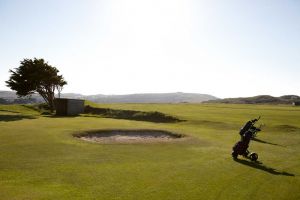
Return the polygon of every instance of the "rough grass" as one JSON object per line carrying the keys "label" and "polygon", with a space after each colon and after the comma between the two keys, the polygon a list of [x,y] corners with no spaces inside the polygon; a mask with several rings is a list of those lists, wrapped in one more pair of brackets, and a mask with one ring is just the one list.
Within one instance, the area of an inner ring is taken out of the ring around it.
{"label": "rough grass", "polygon": [[[160,112],[186,121],[179,123],[156,123],[141,121],[95,117],[87,117],[79,116],[75,117],[53,118],[41,115],[38,111],[22,106],[0,106],[0,199],[134,199],[160,199],[164,200],[193,199],[300,199],[300,133],[299,129],[300,113],[300,108],[286,106],[240,105],[202,104],[198,105],[188,104],[126,104],[98,105],[94,106],[123,110],[133,110],[147,112]],[[180,143],[146,144],[96,144],[86,142],[72,136],[74,132],[99,129],[156,129],[191,135],[197,139]],[[254,164],[245,160],[237,162],[233,161],[230,156],[232,146],[239,139],[238,130],[244,122],[261,114],[262,122],[266,124],[262,132],[258,134],[259,141],[253,141],[250,145],[250,149],[258,153],[261,164]]]}
{"label": "rough grass", "polygon": [[[117,109],[105,108],[93,107],[89,105],[87,105],[86,107],[85,105],[84,113],[89,114],[93,114],[94,116],[92,117],[99,115],[102,117],[118,119],[134,120],[141,121],[145,121],[161,123],[171,123],[183,121],[177,118],[160,112],[154,111],[143,112],[143,111]],[[84,116],[88,116],[90,115],[86,115]]]}

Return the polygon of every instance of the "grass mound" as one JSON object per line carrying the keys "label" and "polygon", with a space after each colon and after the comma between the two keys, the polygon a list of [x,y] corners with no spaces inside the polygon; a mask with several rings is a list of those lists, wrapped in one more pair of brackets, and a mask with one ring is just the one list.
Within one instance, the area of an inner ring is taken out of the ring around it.
{"label": "grass mound", "polygon": [[38,104],[30,104],[22,105],[22,106],[33,110],[38,112],[43,115],[49,115],[53,114],[51,113],[49,105],[45,103],[42,103]]}
{"label": "grass mound", "polygon": [[155,112],[147,112],[131,110],[124,110],[105,108],[97,108],[87,105],[89,106],[85,106],[85,108],[84,113],[89,114],[93,114],[100,115],[107,118],[122,119],[134,120],[141,121],[145,121],[161,123],[171,123],[183,121],[175,117],[167,115],[163,113],[154,111]]}

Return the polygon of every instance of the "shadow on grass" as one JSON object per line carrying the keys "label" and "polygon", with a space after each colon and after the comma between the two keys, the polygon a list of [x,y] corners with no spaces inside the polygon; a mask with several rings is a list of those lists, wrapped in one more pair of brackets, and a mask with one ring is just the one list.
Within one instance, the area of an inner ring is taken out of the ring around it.
{"label": "shadow on grass", "polygon": [[8,110],[2,109],[0,109],[0,111],[14,113],[20,113],[20,112]]}
{"label": "shadow on grass", "polygon": [[300,128],[295,126],[289,125],[283,124],[285,125],[279,125],[274,127],[275,129],[284,132],[282,131],[287,132],[292,132],[299,131],[300,129]]}
{"label": "shadow on grass", "polygon": [[255,138],[252,138],[252,140],[257,142],[271,145],[279,146],[284,147],[283,145],[278,144],[269,142]]}
{"label": "shadow on grass", "polygon": [[85,116],[88,117],[102,117],[107,118],[122,119],[140,121],[145,121],[159,123],[173,123],[180,122],[184,121],[175,117],[159,112],[149,112],[130,110],[121,110],[105,108],[95,108],[90,106],[86,106],[84,112],[86,114],[90,114],[93,116]]}
{"label": "shadow on grass", "polygon": [[26,119],[36,119],[36,117],[27,115],[1,115],[0,113],[0,122],[3,122],[1,121],[5,122],[16,121]]}
{"label": "shadow on grass", "polygon": [[196,124],[200,124],[199,125],[211,128],[217,129],[219,130],[235,129],[239,128],[235,125],[223,122],[217,121],[201,120],[193,120],[192,122]]}
{"label": "shadow on grass", "polygon": [[82,115],[71,115],[65,116],[57,115],[49,113],[44,114],[46,113],[42,114],[44,117],[51,118],[70,118],[79,117]]}
{"label": "shadow on grass", "polygon": [[235,161],[241,164],[246,165],[250,167],[258,169],[269,173],[275,175],[290,176],[294,177],[296,175],[291,173],[285,172],[280,172],[273,168],[269,167],[268,167],[264,165],[260,162],[252,162],[247,160],[235,159]]}

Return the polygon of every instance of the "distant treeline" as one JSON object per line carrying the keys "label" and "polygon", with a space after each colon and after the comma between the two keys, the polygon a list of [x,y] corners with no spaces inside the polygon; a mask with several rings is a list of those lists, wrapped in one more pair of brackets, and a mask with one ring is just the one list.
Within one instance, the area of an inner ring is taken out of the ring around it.
{"label": "distant treeline", "polygon": [[240,98],[229,98],[221,99],[206,101],[203,103],[217,103],[236,104],[294,104],[298,105],[300,102],[300,97],[296,95],[286,95],[278,97],[275,97],[267,95],[259,95],[259,96]]}

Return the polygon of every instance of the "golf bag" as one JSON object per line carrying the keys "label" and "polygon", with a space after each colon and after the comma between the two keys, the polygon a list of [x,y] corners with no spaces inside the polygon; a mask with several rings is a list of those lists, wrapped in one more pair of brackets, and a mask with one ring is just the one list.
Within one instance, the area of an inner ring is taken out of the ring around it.
{"label": "golf bag", "polygon": [[245,157],[251,159],[249,160],[255,161],[258,159],[258,155],[255,153],[250,153],[248,149],[249,147],[250,140],[256,136],[257,132],[261,131],[261,129],[254,126],[256,122],[261,118],[259,116],[259,118],[248,121],[241,129],[239,133],[241,137],[240,141],[235,144],[232,149],[232,157],[235,159],[237,159],[238,155],[241,155]]}

